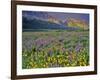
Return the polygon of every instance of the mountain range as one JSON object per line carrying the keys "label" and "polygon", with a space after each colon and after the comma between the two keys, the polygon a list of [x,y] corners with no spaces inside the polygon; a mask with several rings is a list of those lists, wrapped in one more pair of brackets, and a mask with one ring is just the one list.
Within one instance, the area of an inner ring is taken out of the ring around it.
{"label": "mountain range", "polygon": [[34,12],[30,11],[32,12],[28,11],[24,11],[26,12],[23,12],[22,17],[23,29],[59,29],[74,30],[81,29],[86,30],[90,27],[89,26],[87,22],[83,20],[70,17],[68,18],[67,16],[66,20],[62,20],[52,15],[51,15],[47,12]]}

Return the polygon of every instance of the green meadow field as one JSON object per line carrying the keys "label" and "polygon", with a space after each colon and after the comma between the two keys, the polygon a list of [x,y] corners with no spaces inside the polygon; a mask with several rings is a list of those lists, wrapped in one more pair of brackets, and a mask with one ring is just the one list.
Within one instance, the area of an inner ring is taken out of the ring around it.
{"label": "green meadow field", "polygon": [[23,69],[40,68],[44,68],[61,67],[71,67],[84,66],[88,66],[89,64],[89,31],[84,31],[86,30],[80,31],[74,31],[58,30],[50,30],[46,31],[37,31],[29,32],[25,31],[27,32],[22,32],[22,49],[23,47],[22,52],[22,67]]}

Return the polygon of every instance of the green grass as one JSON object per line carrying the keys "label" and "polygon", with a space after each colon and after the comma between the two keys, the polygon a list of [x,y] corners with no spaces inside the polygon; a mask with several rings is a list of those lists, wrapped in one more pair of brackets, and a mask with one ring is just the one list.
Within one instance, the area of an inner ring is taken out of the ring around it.
{"label": "green grass", "polygon": [[22,60],[22,68],[24,69],[39,68],[43,68],[60,67],[67,67],[84,66],[88,66],[89,64],[89,32],[87,31],[51,31],[45,32],[43,31],[39,32],[41,31],[37,32],[23,32],[22,38],[23,37],[22,41],[23,43]]}

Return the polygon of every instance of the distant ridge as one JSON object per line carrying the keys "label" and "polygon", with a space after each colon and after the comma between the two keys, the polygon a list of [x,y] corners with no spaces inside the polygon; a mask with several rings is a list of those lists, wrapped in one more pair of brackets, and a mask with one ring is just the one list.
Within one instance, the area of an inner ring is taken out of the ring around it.
{"label": "distant ridge", "polygon": [[[74,30],[81,30],[79,29],[84,30],[88,30],[89,28],[89,26],[87,22],[83,20],[69,17],[70,18],[66,18],[66,20],[61,20],[55,17],[48,14],[48,12],[40,12],[36,11],[38,12],[28,11],[23,11],[23,17],[22,15],[23,25],[23,29],[59,29]],[[67,17],[66,15],[65,17]]]}
{"label": "distant ridge", "polygon": [[76,30],[78,28],[74,28],[68,27],[67,26],[54,23],[48,22],[49,21],[44,21],[36,19],[30,20],[24,17],[23,18],[23,29],[58,29],[71,30]]}

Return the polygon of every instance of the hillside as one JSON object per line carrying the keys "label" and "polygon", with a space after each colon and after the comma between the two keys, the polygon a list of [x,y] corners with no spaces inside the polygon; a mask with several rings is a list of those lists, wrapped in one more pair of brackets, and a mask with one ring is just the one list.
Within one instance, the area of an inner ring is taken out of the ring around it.
{"label": "hillside", "polygon": [[23,18],[23,29],[59,29],[72,30],[76,30],[76,28],[70,27],[64,25],[58,24],[52,22],[44,21],[36,19],[30,20],[24,17]]}
{"label": "hillside", "polygon": [[69,18],[67,20],[67,26],[72,27],[74,27],[79,28],[84,30],[88,30],[89,26],[87,22],[84,21],[79,19]]}

